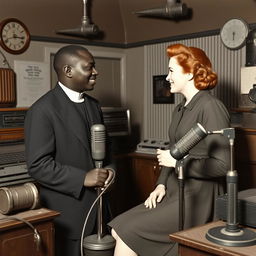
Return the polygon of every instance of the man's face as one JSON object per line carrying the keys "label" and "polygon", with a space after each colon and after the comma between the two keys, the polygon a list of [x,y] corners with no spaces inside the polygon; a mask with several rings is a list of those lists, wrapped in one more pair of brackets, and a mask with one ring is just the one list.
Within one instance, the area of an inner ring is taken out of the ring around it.
{"label": "man's face", "polygon": [[72,61],[73,64],[71,65],[72,71],[72,77],[69,84],[70,89],[80,92],[91,90],[93,90],[96,83],[96,78],[98,74],[98,73],[95,68],[95,64],[93,56],[88,52],[84,51],[81,51],[78,58],[74,58]]}

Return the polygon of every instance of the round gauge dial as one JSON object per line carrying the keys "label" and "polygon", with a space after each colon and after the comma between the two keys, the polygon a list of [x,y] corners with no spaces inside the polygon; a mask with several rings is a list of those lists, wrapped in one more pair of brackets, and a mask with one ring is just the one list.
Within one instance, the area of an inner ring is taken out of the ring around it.
{"label": "round gauge dial", "polygon": [[249,29],[248,25],[244,20],[235,18],[231,19],[224,24],[220,32],[220,36],[223,43],[227,48],[232,49],[238,49],[244,45],[247,35],[248,35]]}

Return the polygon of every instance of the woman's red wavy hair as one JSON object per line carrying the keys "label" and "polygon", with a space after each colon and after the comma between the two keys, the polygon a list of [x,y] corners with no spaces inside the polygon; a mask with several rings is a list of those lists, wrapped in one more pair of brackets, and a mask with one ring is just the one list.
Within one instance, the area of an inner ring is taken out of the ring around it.
{"label": "woman's red wavy hair", "polygon": [[174,44],[167,47],[167,54],[170,58],[175,57],[180,65],[183,67],[184,73],[189,73],[193,74],[193,78],[195,83],[195,87],[200,90],[204,90],[211,89],[215,87],[217,83],[217,75],[212,69],[212,65],[209,59],[203,50],[195,47],[188,47],[182,44]]}

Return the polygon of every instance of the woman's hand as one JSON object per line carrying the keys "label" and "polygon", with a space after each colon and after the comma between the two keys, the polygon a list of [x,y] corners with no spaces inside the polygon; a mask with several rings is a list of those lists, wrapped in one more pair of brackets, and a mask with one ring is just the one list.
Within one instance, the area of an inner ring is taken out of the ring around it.
{"label": "woman's hand", "polygon": [[173,158],[170,153],[170,150],[163,150],[157,149],[157,156],[159,164],[159,165],[169,167],[175,167],[176,163],[176,159]]}
{"label": "woman's hand", "polygon": [[160,203],[163,197],[165,196],[166,192],[165,186],[161,184],[159,184],[155,189],[154,191],[150,193],[150,195],[146,200],[144,204],[147,207],[145,208],[149,208],[151,209],[153,208],[151,207],[156,208],[157,203]]}

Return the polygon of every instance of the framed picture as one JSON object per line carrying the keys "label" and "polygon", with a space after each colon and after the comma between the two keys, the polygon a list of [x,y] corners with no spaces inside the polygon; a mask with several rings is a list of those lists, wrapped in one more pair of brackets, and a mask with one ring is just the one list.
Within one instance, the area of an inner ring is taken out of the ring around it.
{"label": "framed picture", "polygon": [[174,104],[174,93],[173,95],[170,91],[170,83],[167,81],[166,80],[167,75],[155,75],[157,76],[153,76],[153,103],[156,104]]}

